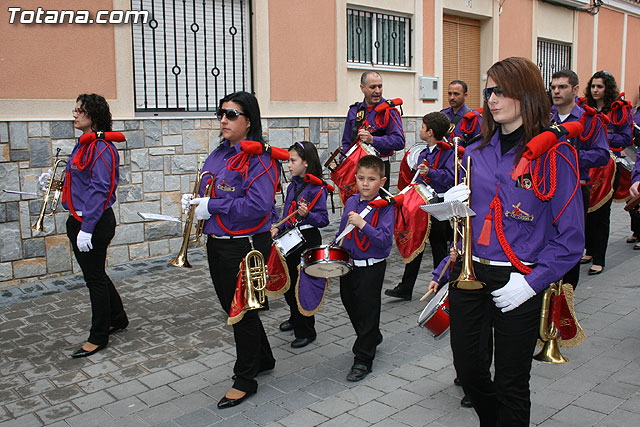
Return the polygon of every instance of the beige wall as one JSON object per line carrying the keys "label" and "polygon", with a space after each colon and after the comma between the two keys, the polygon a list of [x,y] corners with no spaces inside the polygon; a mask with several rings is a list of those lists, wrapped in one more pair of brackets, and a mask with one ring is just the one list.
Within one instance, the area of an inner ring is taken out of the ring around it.
{"label": "beige wall", "polygon": [[581,92],[593,73],[594,63],[593,53],[594,51],[594,22],[596,18],[589,14],[583,13],[578,14],[578,27],[577,46],[574,44],[574,51],[577,58],[577,67],[576,71],[582,83]]}
{"label": "beige wall", "polygon": [[[598,15],[598,38],[596,66],[596,70],[606,70],[610,72],[619,80],[621,75],[622,67],[622,57],[623,53],[622,48],[623,30],[624,14],[610,9],[600,8],[600,12]],[[618,43],[612,44],[612,40],[618,41]]]}
{"label": "beige wall", "polygon": [[533,37],[532,21],[531,19],[533,11],[533,0],[520,0],[512,1],[502,2],[502,13],[500,14],[499,43],[499,58],[502,59],[512,56],[523,56],[531,59],[531,49]]}
{"label": "beige wall", "polygon": [[336,9],[334,0],[310,2],[306,0],[270,0],[269,5],[269,23],[270,97],[271,101],[336,102],[336,24],[335,19]]}
{"label": "beige wall", "polygon": [[557,41],[569,43],[573,43],[574,31],[573,18],[574,12],[568,9],[554,6],[544,3],[537,3],[536,25],[535,29],[537,33],[537,37]]}
{"label": "beige wall", "polygon": [[[6,8],[1,10],[0,29],[2,36],[2,46],[0,57],[0,119],[50,118],[69,118],[77,96],[81,93],[92,92],[103,94],[109,101],[113,116],[133,117],[133,86],[130,27],[126,25],[34,24],[9,24],[9,14]],[[76,10],[84,8],[93,12],[100,10],[129,9],[129,2],[125,0],[96,0],[85,6],[79,7],[78,1],[60,0],[55,3],[56,10]],[[45,5],[41,2],[29,0],[15,3],[24,10],[34,10]]]}
{"label": "beige wall", "polygon": [[626,99],[630,101],[635,105],[638,101],[639,92],[638,91],[638,86],[640,83],[640,56],[638,53],[638,42],[640,39],[640,18],[629,16],[627,18],[627,33],[626,56],[624,89],[626,94]]}

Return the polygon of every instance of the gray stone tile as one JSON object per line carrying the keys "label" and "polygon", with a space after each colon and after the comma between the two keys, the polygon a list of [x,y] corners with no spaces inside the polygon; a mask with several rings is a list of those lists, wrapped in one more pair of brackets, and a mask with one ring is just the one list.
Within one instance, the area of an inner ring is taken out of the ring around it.
{"label": "gray stone tile", "polygon": [[101,426],[113,420],[113,417],[106,412],[102,408],[98,408],[64,419],[71,427],[96,427]]}
{"label": "gray stone tile", "polygon": [[318,425],[328,420],[328,418],[320,414],[311,411],[307,409],[302,410],[297,412],[279,420],[279,424],[288,427],[304,427],[312,425]]}
{"label": "gray stone tile", "polygon": [[167,386],[162,386],[145,392],[137,394],[137,397],[149,406],[152,407],[165,402],[169,401],[178,397],[180,397],[180,393],[179,393]]}
{"label": "gray stone tile", "polygon": [[33,414],[28,414],[16,418],[1,422],[0,423],[0,427],[39,427],[43,425],[42,421]]}
{"label": "gray stone tile", "polygon": [[602,413],[579,407],[572,404],[564,408],[554,415],[551,419],[570,425],[581,425],[579,426],[593,425],[597,423],[606,416]]}
{"label": "gray stone tile", "polygon": [[361,405],[354,409],[349,412],[350,414],[367,421],[373,423],[379,422],[397,412],[397,409],[376,401],[372,401],[365,404]]}
{"label": "gray stone tile", "polygon": [[217,415],[205,408],[202,408],[197,410],[190,412],[175,418],[173,420],[177,425],[188,427],[192,427],[209,426],[221,420]]}
{"label": "gray stone tile", "polygon": [[118,418],[126,416],[145,409],[148,407],[142,401],[136,397],[129,397],[110,404],[104,405],[103,409],[112,416],[117,419]]}
{"label": "gray stone tile", "polygon": [[330,420],[319,425],[325,427],[362,427],[371,425],[371,423],[350,414],[342,414],[337,417]]}
{"label": "gray stone tile", "polygon": [[617,409],[607,416],[601,420],[598,424],[599,426],[608,427],[633,426],[638,425],[638,414],[633,412],[622,410],[624,409]]}
{"label": "gray stone tile", "polygon": [[589,391],[575,400],[572,404],[578,406],[605,414],[609,414],[618,407],[624,400],[619,398],[591,391]]}
{"label": "gray stone tile", "polygon": [[335,381],[330,379],[325,379],[327,380],[322,380],[303,388],[303,391],[320,398],[325,398],[331,396],[340,392],[346,389],[345,386]]}

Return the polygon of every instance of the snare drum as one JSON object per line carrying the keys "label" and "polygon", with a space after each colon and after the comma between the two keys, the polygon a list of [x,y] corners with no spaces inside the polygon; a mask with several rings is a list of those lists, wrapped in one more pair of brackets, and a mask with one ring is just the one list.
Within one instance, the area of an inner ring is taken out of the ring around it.
{"label": "snare drum", "polygon": [[441,338],[448,331],[450,324],[448,293],[448,285],[443,285],[436,294],[429,302],[418,318],[418,324],[427,329],[433,334],[434,338]]}
{"label": "snare drum", "polygon": [[283,231],[276,236],[273,240],[274,243],[278,248],[283,256],[286,257],[291,253],[302,246],[306,242],[301,232],[298,227],[294,227]]}
{"label": "snare drum", "polygon": [[301,259],[301,267],[308,275],[316,277],[325,278],[339,277],[347,274],[352,270],[353,266],[351,262],[349,254],[344,248],[337,246],[322,245],[317,247],[310,248],[303,253]]}

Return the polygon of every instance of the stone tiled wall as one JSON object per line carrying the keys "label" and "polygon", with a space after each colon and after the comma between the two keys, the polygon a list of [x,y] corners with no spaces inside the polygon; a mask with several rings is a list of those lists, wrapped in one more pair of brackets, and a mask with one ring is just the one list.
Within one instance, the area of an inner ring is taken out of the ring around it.
{"label": "stone tiled wall", "polygon": [[[177,253],[182,241],[180,224],[173,222],[145,222],[138,216],[137,212],[151,212],[180,217],[180,195],[192,192],[198,158],[206,155],[218,145],[220,140],[218,122],[210,119],[142,119],[114,121],[114,130],[124,132],[127,141],[116,144],[120,153],[120,182],[117,192],[117,200],[113,207],[118,224],[108,255],[108,264],[112,265],[150,257]],[[10,286],[15,281],[80,272],[66,236],[66,221],[68,214],[60,206],[56,214],[45,219],[45,233],[31,230],[42,205],[42,196],[34,197],[0,192],[0,287]],[[68,159],[79,135],[70,121],[0,122],[0,188],[41,194],[38,184],[38,176],[52,166],[58,147],[62,159]],[[273,145],[284,148],[299,140],[310,140],[317,144],[322,162],[340,145],[345,118],[278,118],[263,120],[264,137]],[[404,118],[404,124],[408,148],[416,142],[419,118]],[[393,163],[392,184],[396,181],[403,152],[398,152]]]}

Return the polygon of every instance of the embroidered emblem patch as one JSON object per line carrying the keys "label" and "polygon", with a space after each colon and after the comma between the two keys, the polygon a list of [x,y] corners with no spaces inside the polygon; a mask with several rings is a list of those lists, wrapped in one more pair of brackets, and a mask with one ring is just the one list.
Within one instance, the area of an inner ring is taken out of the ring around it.
{"label": "embroidered emblem patch", "polygon": [[403,245],[408,243],[411,239],[413,235],[413,231],[409,230],[405,231],[406,232],[395,231],[395,235],[397,240],[397,242],[395,243]]}
{"label": "embroidered emblem patch", "polygon": [[516,205],[512,205],[513,209],[512,211],[505,211],[505,216],[512,218],[516,220],[528,222],[532,222],[534,220],[534,216],[520,209],[521,201]]}
{"label": "embroidered emblem patch", "polygon": [[363,110],[359,110],[356,115],[356,120],[358,121],[362,121],[364,119],[365,111]]}
{"label": "embroidered emblem patch", "polygon": [[235,187],[228,185],[224,179],[223,180],[223,181],[216,186],[216,189],[227,192],[235,192]]}

